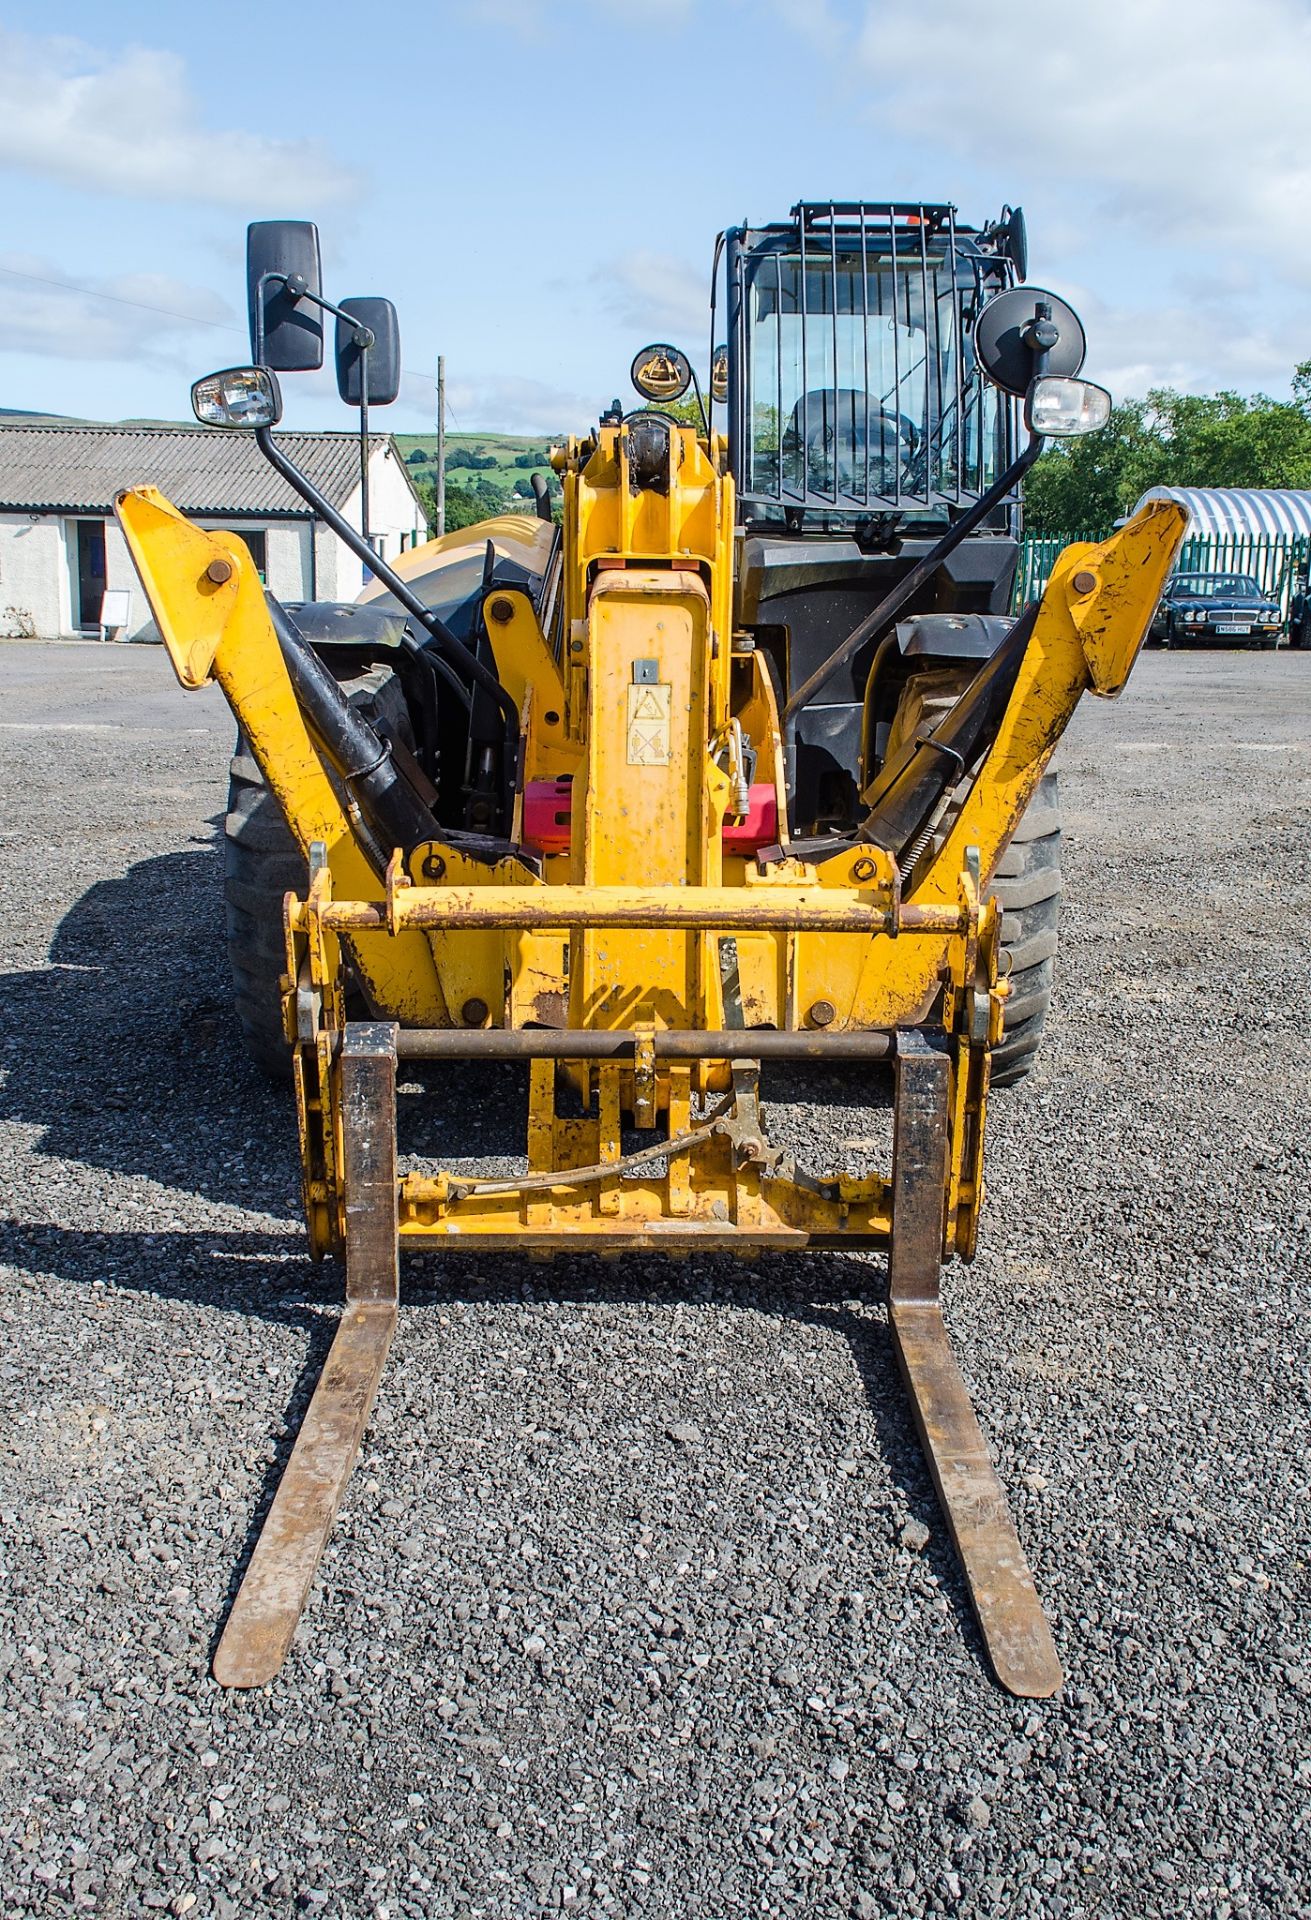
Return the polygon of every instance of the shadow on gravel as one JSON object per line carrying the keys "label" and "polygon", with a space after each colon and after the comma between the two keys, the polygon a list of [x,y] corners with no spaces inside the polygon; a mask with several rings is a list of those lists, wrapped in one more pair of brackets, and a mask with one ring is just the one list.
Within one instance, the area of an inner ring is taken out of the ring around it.
{"label": "shadow on gravel", "polygon": [[[880,1452],[912,1515],[930,1530],[926,1558],[980,1662],[986,1664],[964,1581],[947,1538],[895,1360],[882,1307],[885,1273],[878,1258],[838,1253],[765,1258],[749,1266],[692,1259],[679,1264],[644,1261],[620,1270],[596,1260],[557,1261],[551,1268],[509,1255],[475,1261],[410,1260],[402,1269],[402,1317],[433,1314],[450,1305],[668,1306],[675,1300],[707,1301],[746,1313],[775,1315],[845,1339],[868,1403]],[[211,1657],[249,1561],[335,1332],[344,1277],[335,1261],[316,1270],[304,1254],[302,1236],[236,1232],[101,1233],[0,1220],[0,1265],[216,1309],[300,1329],[307,1345],[280,1419],[269,1421],[276,1452],[264,1473],[214,1630]],[[533,1395],[532,1375],[523,1382],[525,1401]],[[543,1353],[549,1351],[549,1325],[543,1324]]]}
{"label": "shadow on gravel", "polygon": [[[0,1263],[85,1285],[101,1284],[301,1328],[308,1346],[230,1587],[234,1597],[331,1341],[342,1282],[338,1268],[317,1273],[303,1253],[294,1111],[287,1087],[270,1085],[244,1060],[230,1010],[223,936],[220,851],[213,839],[189,851],[153,858],[89,889],[55,932],[47,969],[0,977],[0,1119],[40,1129],[37,1153],[117,1175],[144,1177],[177,1193],[158,1202],[159,1231],[108,1232],[0,1221]],[[963,1622],[970,1617],[965,1587],[948,1548],[881,1312],[865,1304],[883,1297],[883,1263],[866,1255],[816,1254],[738,1261],[576,1260],[547,1267],[521,1259],[408,1262],[403,1277],[403,1312],[457,1303],[660,1305],[688,1297],[819,1326],[847,1340],[875,1422],[879,1445],[914,1514],[932,1529],[928,1558]],[[521,1155],[527,1077],[520,1068],[465,1072],[445,1100],[426,1072],[424,1089],[438,1098],[414,1105],[415,1149],[491,1157]],[[770,1074],[765,1097],[779,1104],[857,1105],[886,1120],[887,1087],[798,1068]],[[297,1221],[287,1233],[186,1229],[192,1196]]]}
{"label": "shadow on gravel", "polygon": [[37,1151],[54,1159],[150,1179],[178,1191],[297,1219],[299,1208],[295,1116],[285,1089],[270,1086],[244,1058],[231,1011],[225,952],[219,847],[212,839],[191,850],[150,859],[90,888],[58,925],[46,969],[0,976],[0,1119],[41,1128]]}

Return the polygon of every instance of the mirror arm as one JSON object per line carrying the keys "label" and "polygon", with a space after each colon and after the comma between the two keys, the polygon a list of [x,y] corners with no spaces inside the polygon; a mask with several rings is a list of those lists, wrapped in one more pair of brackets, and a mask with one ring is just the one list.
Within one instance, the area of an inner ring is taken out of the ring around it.
{"label": "mirror arm", "polygon": [[[367,347],[360,344],[360,424],[359,428],[360,438],[361,530],[365,544],[373,551],[370,529],[368,465],[369,461],[369,392],[368,381],[369,355]],[[360,330],[364,332],[371,332],[367,329]]]}
{"label": "mirror arm", "polygon": [[426,629],[445,658],[469,676],[497,704],[505,723],[505,745],[502,777],[504,820],[508,825],[512,812],[512,798],[520,730],[519,711],[496,675],[462,643],[439,616],[425,606],[400,576],[367,545],[360,535],[280,448],[268,426],[254,430],[255,441],[270,464],[375,576],[405,610]]}
{"label": "mirror arm", "polygon": [[706,404],[695,370],[689,363],[689,369],[692,387],[695,395],[700,415],[702,431],[708,440],[710,430]]}
{"label": "mirror arm", "polygon": [[1045,445],[1042,435],[1031,432],[1027,445],[999,478],[948,530],[945,534],[795,692],[784,709],[783,722],[790,758],[796,749],[790,730],[791,722],[841,667],[849,663],[861,646],[890,624],[905,603],[923,586],[949,554],[1004,500],[1034,463]]}
{"label": "mirror arm", "polygon": [[355,343],[365,352],[375,344],[375,337],[371,329],[360,324],[355,316],[309,287],[298,284],[300,276],[291,276],[276,270],[269,270],[260,276],[256,312],[257,319],[256,364],[262,364],[263,344],[263,291],[266,285],[279,283],[288,288],[298,300],[303,299],[338,318],[346,321],[354,327]]}
{"label": "mirror arm", "polygon": [[360,447],[361,521],[364,539],[371,551],[368,468],[368,354],[377,341],[373,330],[357,321],[355,316],[311,288],[299,284],[300,277],[271,270],[261,275],[258,285],[256,307],[256,364],[262,364],[264,343],[264,314],[263,295],[266,285],[279,282],[298,299],[304,299],[337,318],[352,324],[354,343],[361,353]]}

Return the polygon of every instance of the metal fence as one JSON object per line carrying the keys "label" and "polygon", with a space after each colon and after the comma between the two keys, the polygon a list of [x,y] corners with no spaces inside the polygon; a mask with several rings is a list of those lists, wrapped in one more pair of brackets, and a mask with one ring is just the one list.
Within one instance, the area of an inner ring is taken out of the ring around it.
{"label": "metal fence", "polygon": [[[1311,540],[1306,536],[1245,535],[1241,536],[1198,535],[1185,538],[1175,572],[1224,572],[1252,576],[1269,596],[1279,601],[1282,617],[1287,620],[1298,573],[1305,572],[1311,562]],[[1028,536],[1024,539],[1016,583],[1015,606],[1017,610],[1042,593],[1057,557],[1068,544],[1081,541],[1099,541],[1109,536],[1105,530]]]}
{"label": "metal fence", "polygon": [[1023,539],[1014,595],[1013,610],[1017,612],[1033,600],[1041,596],[1056,560],[1065,547],[1076,542],[1099,541],[1109,536],[1101,531],[1026,535]]}

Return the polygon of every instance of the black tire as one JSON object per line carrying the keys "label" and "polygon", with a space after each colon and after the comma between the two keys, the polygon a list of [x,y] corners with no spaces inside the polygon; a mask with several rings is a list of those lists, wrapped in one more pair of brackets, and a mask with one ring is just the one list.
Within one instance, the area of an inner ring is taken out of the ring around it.
{"label": "black tire", "polygon": [[230,766],[229,800],[225,824],[225,893],[228,954],[235,1012],[245,1050],[253,1062],[270,1077],[289,1080],[292,1071],[291,1052],[283,1031],[279,983],[285,967],[281,905],[286,891],[305,892],[308,869],[280,810],[243,738],[239,738]]}
{"label": "black tire", "polygon": [[1060,803],[1057,774],[1045,773],[1000,862],[990,890],[1002,909],[1003,972],[1009,963],[1010,996],[1006,1004],[1003,1039],[993,1055],[992,1084],[1009,1087],[1027,1076],[1037,1057],[1049,1012],[1058,944],[1062,892]]}

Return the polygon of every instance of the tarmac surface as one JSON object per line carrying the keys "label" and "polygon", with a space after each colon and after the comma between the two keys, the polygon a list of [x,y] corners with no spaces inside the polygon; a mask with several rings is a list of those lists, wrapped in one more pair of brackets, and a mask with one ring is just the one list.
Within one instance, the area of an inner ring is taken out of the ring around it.
{"label": "tarmac surface", "polygon": [[[0,1914],[436,1916],[604,1915],[725,1920],[747,1915],[1230,1916],[1311,1914],[1311,1592],[1308,1587],[1311,1306],[1311,654],[1147,654],[1119,703],[1085,702],[1062,749],[1067,907],[1053,1022],[1034,1076],[992,1100],[988,1206],[977,1263],[948,1270],[947,1315],[1069,1675],[1056,1701],[1017,1703],[992,1684],[888,1347],[878,1257],[415,1265],[363,1455],[286,1669],[267,1691],[223,1693],[208,1660],[332,1333],[341,1278],[303,1257],[291,1097],[245,1064],[228,1014],[218,850],[232,729],[218,694],[182,695],[158,649],[0,643],[0,1538]],[[877,1093],[845,1074],[766,1083],[767,1110],[822,1169],[883,1124]],[[436,1131],[465,1156],[516,1151],[523,1082],[491,1071],[435,1085]]]}

